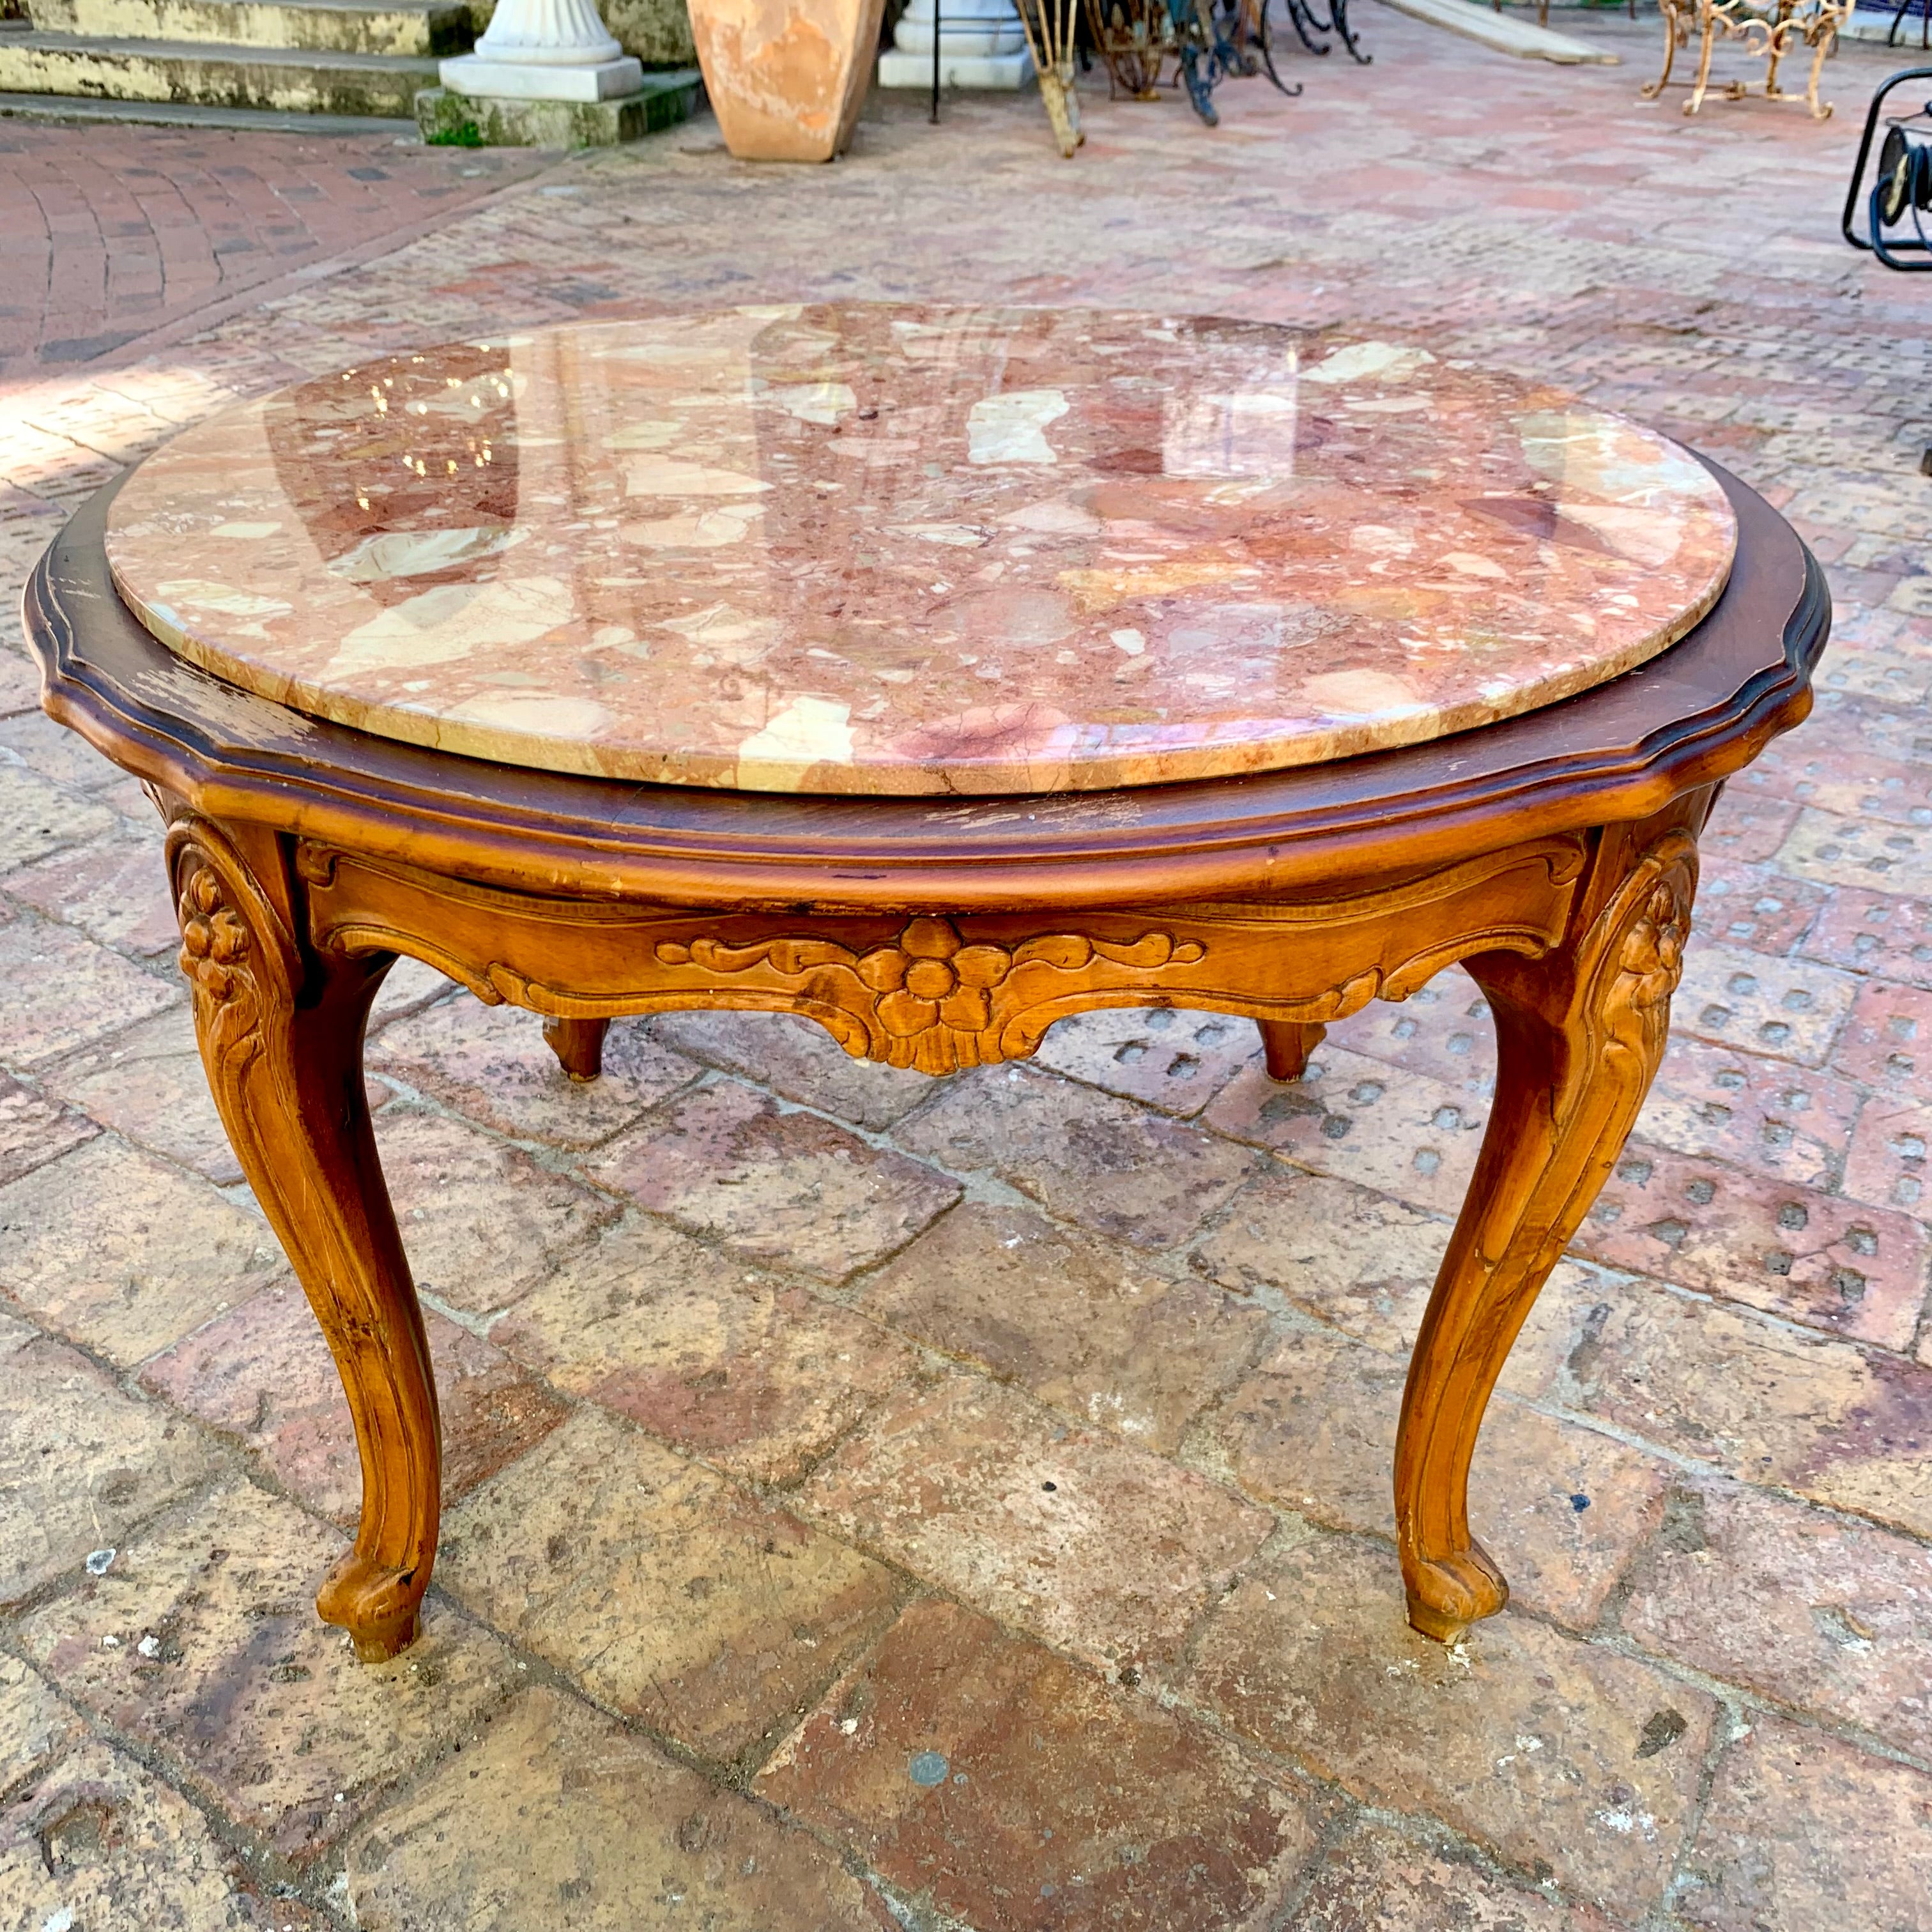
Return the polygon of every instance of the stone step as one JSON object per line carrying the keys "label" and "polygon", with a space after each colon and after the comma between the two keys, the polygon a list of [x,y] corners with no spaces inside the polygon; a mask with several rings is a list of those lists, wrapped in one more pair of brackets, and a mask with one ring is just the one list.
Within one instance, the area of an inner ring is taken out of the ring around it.
{"label": "stone step", "polygon": [[38,32],[0,35],[0,93],[70,95],[151,102],[176,102],[301,113],[395,118],[413,117],[415,93],[438,83],[438,64],[435,58],[147,40],[90,39]]}
{"label": "stone step", "polygon": [[347,136],[388,135],[413,147],[419,138],[416,122],[388,117],[321,115],[196,105],[190,103],[94,98],[76,95],[0,94],[0,118],[48,122],[107,123],[212,130]]}
{"label": "stone step", "polygon": [[458,0],[31,0],[32,26],[43,32],[107,40],[182,42],[333,52],[425,57],[465,52],[473,44],[474,30],[469,6]]}
{"label": "stone step", "polygon": [[1610,50],[1529,22],[1507,17],[1486,5],[1480,6],[1468,0],[1384,0],[1384,3],[1405,14],[1508,54],[1525,58],[1539,58],[1561,64],[1620,64],[1621,56]]}

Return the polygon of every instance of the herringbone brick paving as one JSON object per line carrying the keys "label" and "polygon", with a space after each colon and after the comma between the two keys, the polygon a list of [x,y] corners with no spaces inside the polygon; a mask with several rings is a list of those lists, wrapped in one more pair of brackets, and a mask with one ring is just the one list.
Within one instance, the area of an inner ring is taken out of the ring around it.
{"label": "herringbone brick paving", "polygon": [[470,151],[398,146],[393,135],[251,136],[215,130],[175,130],[107,124],[41,127],[0,124],[0,255],[9,268],[0,296],[0,376],[91,360],[233,297],[373,242],[395,244],[446,220],[504,184],[545,170],[558,157],[521,150]]}
{"label": "herringbone brick paving", "polygon": [[[933,1082],[852,1061],[806,1024],[738,1015],[620,1026],[596,1088],[564,1082],[528,1016],[487,1009],[416,966],[392,976],[369,1056],[381,1143],[430,1320],[447,1432],[448,1527],[421,1643],[393,1666],[361,1669],[308,1600],[356,1507],[356,1459],[326,1349],[222,1140],[194,1058],[152,814],[132,784],[40,718],[9,608],[0,713],[0,1922],[49,1932],[117,1928],[1129,1928],[1316,1932],[1924,1932],[1932,1913],[1932,1387],[1924,1164],[1932,1134],[1932,338],[1921,292],[1841,248],[1835,218],[1862,98],[1890,62],[1855,50],[1830,70],[1834,122],[1765,104],[1642,106],[1655,22],[1593,24],[1626,64],[1568,71],[1502,58],[1366,7],[1374,68],[1299,60],[1300,100],[1236,87],[1212,136],[1178,105],[1088,103],[1087,148],[1062,165],[1030,100],[874,106],[852,158],[822,171],[735,165],[707,122],[508,186],[401,247],[272,284],[152,344],[0,390],[0,571],[16,584],[68,507],[223,399],[387,350],[566,316],[829,295],[1165,306],[1379,330],[1550,377],[1696,442],[1783,506],[1828,566],[1838,614],[1816,715],[1732,788],[1714,821],[1672,1048],[1635,1138],[1516,1348],[1484,1436],[1474,1510],[1517,1588],[1510,1610],[1444,1652],[1402,1624],[1387,1475],[1405,1355],[1484,1119],[1494,1049],[1474,986],[1459,975],[1336,1028],[1288,1105],[1239,1021],[1120,1012],[1061,1024],[1034,1063]],[[293,169],[272,138],[236,138],[255,179]]]}

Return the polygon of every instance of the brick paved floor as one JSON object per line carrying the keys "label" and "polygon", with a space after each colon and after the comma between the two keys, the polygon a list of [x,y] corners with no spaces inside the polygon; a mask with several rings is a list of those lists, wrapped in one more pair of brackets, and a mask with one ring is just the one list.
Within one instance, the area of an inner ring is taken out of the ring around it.
{"label": "brick paved floor", "polygon": [[0,127],[0,256],[8,271],[0,296],[0,379],[41,365],[83,363],[245,292],[348,252],[392,244],[452,218],[503,185],[554,166],[557,157],[520,150],[469,151],[399,146],[392,136],[270,136],[105,124],[41,127],[10,120]]}
{"label": "brick paved floor", "polygon": [[[1924,1328],[1932,1038],[1932,347],[1922,290],[1844,250],[1834,227],[1859,104],[1886,58],[1836,62],[1831,124],[1765,105],[1640,106],[1654,25],[1593,24],[1628,64],[1570,72],[1502,58],[1366,7],[1373,68],[1302,61],[1304,99],[1235,88],[1211,137],[1178,105],[1089,104],[1087,150],[1062,165],[1031,102],[956,104],[936,131],[905,101],[874,110],[851,160],[819,172],[736,166],[707,123],[511,186],[354,270],[280,285],[173,341],[0,392],[0,573],[16,583],[66,506],[223,398],[396,346],[556,317],[818,293],[1167,304],[1374,328],[1551,376],[1701,443],[1786,507],[1829,567],[1839,616],[1816,716],[1733,788],[1716,819],[1673,1046],[1635,1140],[1519,1345],[1483,1441],[1474,1514],[1518,1587],[1511,1610],[1444,1652],[1402,1625],[1384,1485],[1404,1356],[1486,1109],[1492,1042],[1464,978],[1335,1028],[1294,1110],[1270,1107],[1249,1028],[1207,1016],[1115,1013],[1057,1028],[1036,1062],[934,1084],[851,1062],[804,1026],[740,1016],[620,1028],[603,1083],[574,1090],[550,1066],[535,1023],[400,968],[370,1047],[381,1141],[430,1318],[449,1439],[448,1526],[421,1646],[390,1667],[359,1670],[308,1605],[357,1492],[346,1418],[314,1329],[220,1137],[192,1054],[152,818],[133,786],[38,717],[10,610],[0,673],[0,1922],[26,1927],[922,1928],[1588,1932],[1923,1932],[1932,1904],[1932,1335]],[[237,142],[262,179],[282,150]]]}

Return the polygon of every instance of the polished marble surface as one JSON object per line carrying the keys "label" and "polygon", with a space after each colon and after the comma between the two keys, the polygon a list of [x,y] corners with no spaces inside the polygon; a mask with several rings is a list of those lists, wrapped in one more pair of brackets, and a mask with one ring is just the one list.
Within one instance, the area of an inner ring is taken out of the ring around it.
{"label": "polished marble surface", "polygon": [[396,357],[244,404],[187,432],[140,467],[114,504],[108,551],[118,584],[150,628],[183,656],[265,696],[373,733],[524,766],[762,790],[970,794],[1087,789],[1278,768],[1437,737],[1554,702],[1642,663],[1684,634],[1716,599],[1731,563],[1736,524],[1718,484],[1678,446],[1560,391],[1432,356],[1422,346],[1242,322],[1115,313],[861,305],[752,308],[552,329]]}

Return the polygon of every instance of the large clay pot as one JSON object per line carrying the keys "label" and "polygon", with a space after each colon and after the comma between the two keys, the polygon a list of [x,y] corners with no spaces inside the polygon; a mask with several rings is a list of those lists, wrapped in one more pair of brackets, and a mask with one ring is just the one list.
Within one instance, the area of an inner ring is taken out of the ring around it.
{"label": "large clay pot", "polygon": [[872,74],[884,0],[688,0],[693,34],[709,99],[731,154],[745,160],[828,161],[848,145]]}

